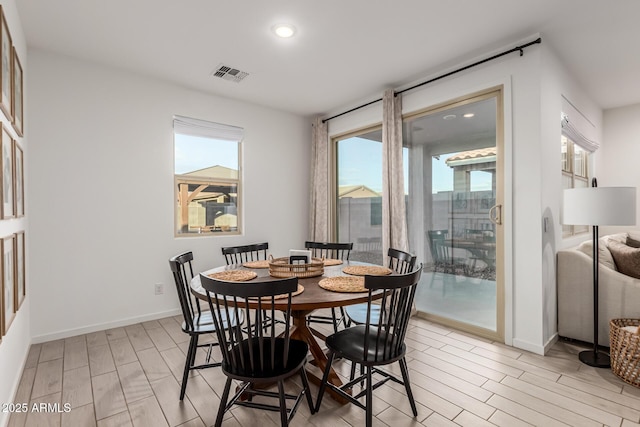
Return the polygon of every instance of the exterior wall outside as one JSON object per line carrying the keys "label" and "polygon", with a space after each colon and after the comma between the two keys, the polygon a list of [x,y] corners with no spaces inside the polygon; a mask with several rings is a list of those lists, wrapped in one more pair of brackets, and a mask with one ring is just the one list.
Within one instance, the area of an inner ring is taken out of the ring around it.
{"label": "exterior wall outside", "polygon": [[346,242],[355,241],[354,238],[372,238],[381,236],[381,225],[371,224],[371,205],[374,199],[370,198],[350,198],[348,197],[339,199],[338,212],[339,210],[339,233],[341,240]]}

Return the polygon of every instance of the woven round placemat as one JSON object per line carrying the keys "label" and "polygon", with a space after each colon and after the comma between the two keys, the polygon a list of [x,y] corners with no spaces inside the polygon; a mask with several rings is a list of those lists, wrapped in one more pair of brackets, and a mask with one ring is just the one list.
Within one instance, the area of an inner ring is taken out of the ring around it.
{"label": "woven round placemat", "polygon": [[220,272],[209,274],[208,277],[220,280],[231,281],[236,281],[240,282],[243,281],[247,281],[257,277],[257,273],[252,271],[240,270],[226,270]]}
{"label": "woven round placemat", "polygon": [[340,276],[336,276],[323,279],[317,284],[324,289],[335,292],[348,293],[352,293],[367,292],[367,290],[364,286],[364,277]]}
{"label": "woven round placemat", "polygon": [[264,269],[269,268],[269,261],[267,260],[260,260],[256,261],[250,261],[243,263],[243,266],[247,268],[258,269]]}
{"label": "woven round placemat", "polygon": [[[292,293],[292,297],[294,297],[300,294],[304,291],[304,287],[298,283],[297,287],[298,286],[296,291]],[[275,295],[274,299],[283,299],[288,297],[287,293],[283,294]],[[263,302],[264,301],[271,301],[271,296],[262,297]],[[257,300],[259,298],[257,297],[250,297],[249,299],[253,300]]]}
{"label": "woven round placemat", "polygon": [[382,276],[390,274],[393,271],[388,268],[380,266],[348,266],[344,267],[342,271],[347,274],[359,276],[369,275]]}
{"label": "woven round placemat", "polygon": [[343,261],[338,259],[323,259],[324,266],[332,266],[339,265],[343,264]]}

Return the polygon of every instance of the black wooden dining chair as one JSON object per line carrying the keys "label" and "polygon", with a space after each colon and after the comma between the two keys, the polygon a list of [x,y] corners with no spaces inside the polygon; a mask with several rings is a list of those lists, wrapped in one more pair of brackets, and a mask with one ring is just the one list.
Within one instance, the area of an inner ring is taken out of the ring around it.
{"label": "black wooden dining chair", "polygon": [[466,259],[462,257],[456,257],[451,242],[455,241],[453,238],[449,239],[448,230],[428,230],[427,235],[430,249],[433,261],[433,270],[431,274],[430,287],[433,286],[436,274],[440,274],[442,279],[443,285],[442,290],[443,296],[446,292],[446,288],[445,283],[452,278],[458,271],[462,271],[466,275],[467,268]]}
{"label": "black wooden dining chair", "polygon": [[[189,374],[191,370],[220,366],[220,363],[210,363],[212,347],[219,343],[198,344],[198,337],[204,334],[212,334],[217,331],[210,311],[201,311],[199,299],[191,297],[190,288],[190,282],[193,277],[193,270],[192,266],[193,256],[192,252],[187,252],[170,258],[169,263],[173,276],[183,316],[182,330],[190,336],[190,341],[184,368],[180,394],[180,401],[184,398]],[[208,347],[205,363],[200,365],[194,365],[197,349],[202,347]],[[233,312],[231,324],[242,324],[243,314],[239,312],[237,316]],[[229,326],[226,320],[220,324],[225,328]]]}
{"label": "black wooden dining chair", "polygon": [[268,242],[262,243],[228,247],[222,247],[221,249],[227,265],[236,264],[241,264],[245,262],[253,261],[266,260],[268,247]]}
{"label": "black wooden dining chair", "polygon": [[[310,249],[312,253],[312,257],[327,259],[349,260],[350,253],[353,248],[353,243],[331,243],[323,242],[305,241],[305,249]],[[340,324],[346,321],[345,313],[343,307],[339,307],[340,313],[340,317],[338,318],[335,307],[331,307],[331,317],[320,315],[307,315],[307,324],[313,323],[332,324],[334,329],[334,333],[337,332]]]}
{"label": "black wooden dining chair", "polygon": [[[389,260],[388,267],[395,272],[400,274],[404,274],[412,271],[415,265],[417,257],[414,255],[407,252],[392,248],[389,248],[387,253]],[[369,304],[363,303],[346,306],[344,310],[347,317],[347,326],[352,322],[356,324],[365,324]],[[377,322],[380,311],[380,307],[378,305],[374,305],[371,309],[371,318],[373,323]]]}
{"label": "black wooden dining chair", "polygon": [[[340,331],[326,338],[326,344],[329,350],[328,360],[324,373],[316,403],[316,412],[320,407],[325,390],[328,386],[337,393],[366,412],[366,427],[372,426],[372,391],[389,380],[404,385],[414,416],[417,416],[417,410],[411,389],[405,357],[406,347],[404,341],[416,290],[422,271],[422,264],[415,270],[403,275],[373,276],[365,276],[364,287],[369,290],[368,307],[372,308],[374,292],[383,292],[381,312],[376,323],[371,320],[371,310],[367,314],[367,322],[363,325],[357,325]],[[365,372],[361,377],[355,378],[339,387],[330,383],[328,379],[332,364],[336,356],[364,366]],[[378,368],[399,361],[402,379]],[[352,395],[345,392],[364,380],[366,385],[359,393]],[[372,376],[374,372],[382,375],[383,379],[374,384]],[[364,405],[357,399],[366,396]]]}
{"label": "black wooden dining chair", "polygon": [[[291,299],[297,288],[298,279],[294,277],[266,282],[246,282],[242,283],[217,280],[200,274],[202,287],[206,290],[210,308],[212,312],[223,358],[222,369],[227,378],[224,390],[222,395],[215,425],[220,427],[225,412],[235,404],[255,408],[280,412],[281,426],[287,426],[305,395],[312,415],[315,411],[310,393],[305,367],[308,349],[306,342],[290,338]],[[240,305],[245,304],[244,314],[248,325],[246,338],[237,322],[233,328],[226,329],[217,327],[233,314],[231,307]],[[267,310],[272,318],[277,296],[279,301],[286,300],[284,331],[271,322],[269,327],[265,328],[263,314]],[[284,393],[284,380],[299,373],[303,388],[297,396]],[[277,397],[279,405],[271,405],[251,401],[254,395]],[[229,396],[232,380],[242,381],[242,385],[236,389],[235,395],[229,400]],[[259,386],[277,382],[278,393],[265,390]],[[250,310],[245,302],[253,300],[257,305],[256,310]],[[292,407],[287,408],[287,399],[294,399]],[[246,400],[239,400],[242,395],[250,397]]]}
{"label": "black wooden dining chair", "polygon": [[[244,262],[267,260],[268,242],[253,244],[229,247],[222,247],[221,249],[227,265],[238,264],[246,263]],[[264,312],[265,320],[268,321],[264,323],[265,327],[269,327],[269,322],[274,321],[277,323],[283,323],[283,321],[278,319],[273,319]]]}

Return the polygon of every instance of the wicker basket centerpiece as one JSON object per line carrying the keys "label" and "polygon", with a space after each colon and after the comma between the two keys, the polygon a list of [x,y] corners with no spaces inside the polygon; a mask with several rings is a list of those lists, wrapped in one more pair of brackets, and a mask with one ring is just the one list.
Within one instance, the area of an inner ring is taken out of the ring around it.
{"label": "wicker basket centerpiece", "polygon": [[312,258],[310,263],[297,263],[291,264],[289,257],[283,257],[279,258],[269,258],[269,273],[272,277],[283,278],[295,277],[302,278],[314,277],[323,275],[324,271],[324,264],[322,259],[318,258]]}
{"label": "wicker basket centerpiece", "polygon": [[610,322],[610,350],[611,368],[614,374],[624,381],[636,387],[640,387],[640,335],[637,328],[640,324],[640,319],[612,319]]}

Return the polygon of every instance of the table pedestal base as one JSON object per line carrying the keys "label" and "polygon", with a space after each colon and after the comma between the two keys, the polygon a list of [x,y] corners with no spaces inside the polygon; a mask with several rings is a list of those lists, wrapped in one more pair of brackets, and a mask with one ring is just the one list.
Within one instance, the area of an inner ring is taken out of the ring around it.
{"label": "table pedestal base", "polygon": [[[309,328],[306,322],[306,316],[313,311],[292,311],[292,317],[294,320],[294,325],[291,332],[291,338],[307,342],[309,350],[313,357],[313,363],[324,373],[328,360],[326,355],[316,340],[311,328]],[[330,370],[328,381],[333,384],[339,387],[343,384],[340,378],[332,367]],[[346,399],[328,387],[326,391],[334,400],[342,404],[349,403]],[[311,372],[307,371],[309,381],[316,385],[320,385],[321,379]],[[325,336],[319,333],[318,333],[319,336]]]}

